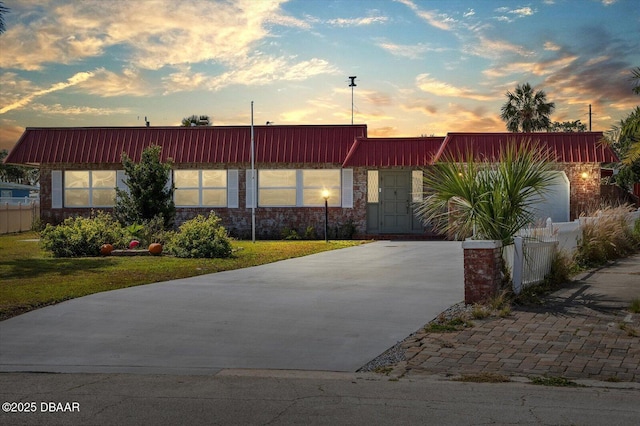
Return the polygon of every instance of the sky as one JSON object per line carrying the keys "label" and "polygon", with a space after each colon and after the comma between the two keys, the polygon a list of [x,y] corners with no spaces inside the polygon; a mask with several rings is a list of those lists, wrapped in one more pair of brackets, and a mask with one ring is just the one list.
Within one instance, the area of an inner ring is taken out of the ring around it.
{"label": "sky", "polygon": [[[499,113],[508,92],[527,81],[556,105],[551,121],[580,121],[589,125],[588,105],[592,104],[592,130],[606,130],[630,113],[640,100],[632,91],[631,69],[640,65],[640,5],[634,0],[461,1],[457,0],[169,0],[4,0],[6,32],[0,36],[0,149],[11,149],[26,127],[144,126],[146,116],[151,126],[175,126],[191,114],[208,115],[215,125],[250,125],[252,100],[255,124],[349,124],[353,122],[367,124],[369,137],[444,135],[448,132],[507,131]],[[356,76],[355,87],[349,87],[350,76]]]}

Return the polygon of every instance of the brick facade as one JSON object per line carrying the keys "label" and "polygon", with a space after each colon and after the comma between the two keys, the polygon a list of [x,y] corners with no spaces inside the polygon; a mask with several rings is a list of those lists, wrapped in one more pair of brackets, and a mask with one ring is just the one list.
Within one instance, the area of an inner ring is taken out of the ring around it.
{"label": "brick facade", "polygon": [[467,240],[462,243],[464,254],[464,273],[465,303],[469,304],[486,302],[489,299],[497,295],[502,281],[502,255],[501,250],[502,244],[498,241]]}

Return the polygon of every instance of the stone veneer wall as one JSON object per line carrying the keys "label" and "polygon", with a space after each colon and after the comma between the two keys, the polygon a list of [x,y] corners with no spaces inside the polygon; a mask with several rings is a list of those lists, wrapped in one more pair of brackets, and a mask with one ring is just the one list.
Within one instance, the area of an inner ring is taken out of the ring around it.
{"label": "stone veneer wall", "polygon": [[[324,238],[324,207],[257,207],[256,212],[256,237],[261,238],[281,238],[281,233],[284,228],[292,229],[303,235],[309,225],[313,227],[318,238]],[[234,237],[251,238],[251,209],[246,207],[246,169],[251,165],[241,163],[237,164],[197,164],[181,165],[179,169],[239,169],[239,208],[176,208],[176,222],[178,226],[198,214],[207,215],[213,210],[222,220],[223,224]],[[366,215],[367,173],[365,168],[353,168],[353,208],[329,207],[328,212],[329,234],[334,235],[337,229],[342,232],[349,223],[355,227],[355,237],[364,235],[366,231]],[[68,217],[90,214],[92,208],[73,208],[51,209],[51,167],[44,165],[41,169],[41,219],[46,223],[59,223]],[[340,168],[340,165],[311,165],[289,164],[268,165],[270,169]],[[86,165],[66,164],[68,165],[56,165],[56,169],[71,170],[87,170]],[[92,165],[92,170],[106,170],[121,169],[118,165],[110,164]],[[108,212],[112,209],[100,209]],[[261,167],[257,164],[256,169]]]}
{"label": "stone veneer wall", "polygon": [[[178,225],[198,214],[207,214],[212,210],[222,218],[225,227],[236,236],[245,237],[251,233],[251,209],[246,208],[246,175],[245,170],[251,165],[244,163],[235,164],[198,164],[180,165],[180,169],[239,169],[239,208],[234,209],[220,208],[178,208],[176,219]],[[304,233],[308,226],[314,226],[319,237],[323,237],[324,223],[324,207],[277,208],[261,207],[256,209],[256,222],[257,236],[264,238],[280,237],[280,231],[285,227]],[[600,204],[600,165],[596,163],[559,163],[557,169],[565,171],[570,182],[570,220],[573,220]],[[356,235],[365,235],[366,229],[367,169],[362,167],[353,168],[354,187],[353,192],[353,208],[329,207],[330,229],[352,222],[356,229]],[[40,182],[41,220],[46,223],[59,223],[67,217],[90,214],[91,208],[73,208],[51,209],[51,165],[43,165],[40,170]],[[307,164],[290,163],[290,164],[267,165],[271,169],[340,168],[339,164],[321,164],[311,166]],[[88,170],[87,164],[57,164],[55,168],[65,170]],[[90,167],[94,170],[105,170],[122,169],[118,164],[95,164]],[[587,174],[586,179],[581,177],[583,172]],[[255,169],[263,167],[259,163]]]}
{"label": "stone veneer wall", "polygon": [[[600,198],[601,194],[600,191],[601,178],[600,173],[600,164],[596,163],[560,163],[557,169],[565,172],[570,182],[570,221],[580,217],[580,215],[599,207],[601,203]],[[585,178],[581,177],[583,173],[587,174]]]}

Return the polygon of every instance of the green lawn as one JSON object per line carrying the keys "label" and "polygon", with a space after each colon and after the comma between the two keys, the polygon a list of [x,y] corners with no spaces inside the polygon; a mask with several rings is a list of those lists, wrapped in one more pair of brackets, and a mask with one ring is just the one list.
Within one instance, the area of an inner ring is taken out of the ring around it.
{"label": "green lawn", "polygon": [[166,256],[71,258],[56,258],[41,249],[38,241],[30,241],[39,237],[35,232],[0,236],[0,320],[48,305],[98,292],[222,271],[243,268],[361,244],[360,241],[279,241],[233,241],[234,257],[227,259],[182,259]]}

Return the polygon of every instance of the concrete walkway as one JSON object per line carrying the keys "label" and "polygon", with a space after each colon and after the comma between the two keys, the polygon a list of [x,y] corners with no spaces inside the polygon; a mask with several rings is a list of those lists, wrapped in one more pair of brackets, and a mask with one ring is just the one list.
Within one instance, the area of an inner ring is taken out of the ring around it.
{"label": "concrete walkway", "polygon": [[414,331],[449,306],[463,299],[462,249],[459,242],[379,242],[256,267],[95,294],[41,309],[0,322],[0,371],[107,372],[210,374],[225,368],[246,368],[354,371]]}
{"label": "concrete walkway", "polygon": [[544,304],[538,307],[516,307],[508,317],[473,320],[474,326],[458,332],[448,333],[419,333],[406,339],[403,344],[407,361],[397,365],[393,374],[413,377],[423,375],[440,375],[453,376],[492,373],[510,376],[547,376],[615,382],[640,382],[640,314],[628,312],[632,299],[640,299],[640,254],[618,261],[611,265],[579,276],[573,283],[548,296]]}

